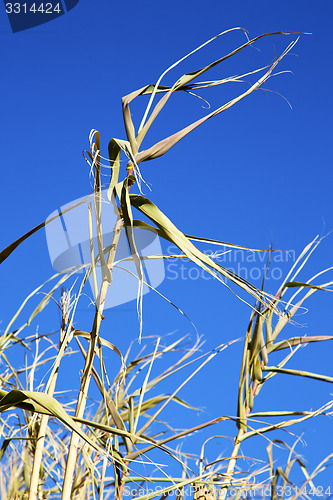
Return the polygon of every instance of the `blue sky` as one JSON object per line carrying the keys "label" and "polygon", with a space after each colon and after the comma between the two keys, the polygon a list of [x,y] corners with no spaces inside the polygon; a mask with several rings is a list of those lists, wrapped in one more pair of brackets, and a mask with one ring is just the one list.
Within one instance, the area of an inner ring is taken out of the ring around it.
{"label": "blue sky", "polygon": [[[332,173],[331,110],[332,53],[331,34],[333,7],[329,2],[292,1],[287,2],[196,0],[165,4],[142,1],[81,1],[67,14],[39,27],[13,34],[2,4],[0,12],[1,66],[2,179],[1,188],[1,248],[6,246],[61,206],[89,193],[89,169],[80,152],[88,147],[88,136],[92,127],[100,131],[104,155],[111,137],[125,139],[120,97],[156,80],[168,66],[214,35],[231,27],[241,26],[247,29],[251,38],[265,32],[287,30],[313,33],[302,37],[277,69],[292,71],[270,79],[265,87],[282,95],[260,90],[205,124],[184,139],[162,158],[141,164],[142,174],[153,190],[145,192],[183,232],[257,248],[268,248],[272,240],[275,249],[289,250],[291,256],[297,255],[317,234],[326,236],[333,228],[333,215],[331,203]],[[192,279],[185,273],[182,279],[175,280],[169,268],[159,290],[186,312],[206,340],[207,349],[245,334],[250,310],[218,283],[211,280]],[[30,291],[48,278],[52,272],[45,236],[42,230],[20,247],[1,267],[2,325],[6,325],[19,304]],[[191,386],[181,394],[193,404],[206,408],[207,419],[235,412],[234,389],[238,382],[241,347],[240,343],[220,355],[196,382],[196,392]],[[273,400],[269,391],[258,398],[257,409],[307,409],[319,407],[331,398],[331,385],[320,382],[301,382],[281,375],[280,384],[272,384]],[[260,67],[273,61],[296,36],[266,38],[244,52],[207,74],[207,78],[221,78]],[[148,146],[208,113],[200,100],[188,95],[176,95],[155,123],[144,144]],[[144,335],[196,335],[187,320],[159,298],[150,294],[144,299]],[[332,294],[317,293],[308,303],[310,312],[297,318],[299,324],[288,330],[289,336],[332,334]],[[166,76],[164,84],[172,84],[179,76],[209,63],[245,41],[240,31],[219,38]],[[110,341],[123,348],[138,335],[135,302],[110,310],[106,335]],[[321,420],[297,429],[308,443],[308,448],[299,448],[312,468],[331,451],[331,444],[322,437],[331,433],[331,419]],[[304,348],[289,366],[331,375],[331,344]],[[302,273],[303,281],[332,264],[333,235],[327,235]],[[246,82],[201,92],[213,110],[248,87]],[[57,310],[51,308],[50,316],[42,319],[40,328],[56,329],[58,324]],[[272,262],[276,277],[293,263],[283,253],[282,262]],[[236,271],[250,273],[252,267],[242,261],[244,254],[231,263]],[[137,126],[140,122],[143,105],[134,103],[131,114]],[[267,283],[269,293],[276,292],[279,282],[272,277]],[[88,330],[91,312],[81,311],[82,321]],[[263,264],[258,258],[253,265],[262,270]],[[260,287],[260,280],[253,274],[255,284]],[[128,326],[123,333],[124,320]]]}

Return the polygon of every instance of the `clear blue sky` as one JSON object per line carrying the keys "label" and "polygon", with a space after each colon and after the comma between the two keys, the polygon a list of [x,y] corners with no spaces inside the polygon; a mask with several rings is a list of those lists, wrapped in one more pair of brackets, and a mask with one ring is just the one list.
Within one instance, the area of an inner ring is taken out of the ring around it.
{"label": "clear blue sky", "polygon": [[[283,95],[291,105],[276,93],[259,91],[205,124],[179,143],[162,158],[140,165],[143,176],[153,189],[145,192],[184,232],[258,248],[268,248],[272,239],[274,247],[297,255],[317,234],[324,235],[333,229],[332,194],[332,33],[333,5],[326,1],[315,2],[295,0],[291,2],[196,0],[166,3],[123,1],[80,0],[79,4],[67,14],[39,27],[13,34],[2,4],[0,10],[1,63],[1,248],[43,220],[59,207],[90,192],[88,167],[80,152],[88,146],[88,135],[92,127],[100,131],[104,155],[110,137],[125,138],[121,109],[121,97],[147,84],[155,82],[164,69],[209,38],[228,28],[241,26],[247,29],[251,38],[265,32],[287,30],[313,33],[302,36],[292,51],[281,63],[280,69],[293,71],[270,79],[265,87]],[[169,273],[159,289],[187,313],[206,340],[207,349],[245,334],[250,310],[219,284],[209,280],[172,280]],[[52,272],[44,233],[42,231],[20,247],[1,267],[1,328],[6,325],[18,305],[30,291],[48,278]],[[235,413],[234,389],[238,382],[241,347],[240,343],[225,352],[206,369],[203,378],[181,393],[191,404],[206,407],[206,418]],[[315,409],[331,398],[332,386],[310,380],[299,385],[297,380],[281,376],[281,386],[272,384],[258,400],[256,409]],[[272,61],[297,35],[266,39],[252,48],[213,70],[205,79],[221,78],[260,67]],[[176,95],[146,138],[145,145],[150,145],[207,113],[199,100],[187,95]],[[144,335],[195,334],[189,323],[160,299],[150,294],[144,299]],[[308,304],[310,312],[297,318],[299,325],[288,329],[289,336],[332,334],[332,295],[316,294]],[[331,451],[332,420],[322,419],[297,429],[309,446],[298,450],[308,459],[310,470]],[[244,34],[237,32],[218,39],[168,75],[162,83],[171,84],[183,73],[196,69],[216,59],[244,41]],[[139,334],[134,303],[112,310],[105,337],[122,348]],[[319,347],[304,348],[289,366],[331,375],[332,345],[328,343]],[[332,264],[333,235],[329,235],[321,244],[302,274],[303,281]],[[247,83],[220,87],[202,94],[213,110],[247,87]],[[55,307],[50,317],[42,320],[41,328],[58,328],[57,312]],[[132,106],[133,119],[139,124],[143,107]],[[272,278],[268,283],[268,291],[276,293],[278,282]],[[272,268],[287,270],[290,262],[274,263]],[[82,321],[89,329],[90,316],[82,311]],[[242,264],[241,257],[231,265],[237,271]],[[268,443],[258,441],[258,451]],[[326,475],[323,484],[328,486],[330,474]],[[257,260],[253,266],[262,268],[262,262]],[[131,326],[123,332],[124,320]],[[226,434],[222,427],[217,433]]]}

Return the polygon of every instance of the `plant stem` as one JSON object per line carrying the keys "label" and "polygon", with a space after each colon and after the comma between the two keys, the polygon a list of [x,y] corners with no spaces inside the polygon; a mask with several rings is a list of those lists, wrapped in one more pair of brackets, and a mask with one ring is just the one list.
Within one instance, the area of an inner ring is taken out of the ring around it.
{"label": "plant stem", "polygon": [[[110,284],[108,281],[103,281],[98,301],[98,306],[96,309],[92,331],[83,374],[75,415],[78,418],[82,418],[84,413],[87,398],[91,375],[95,351],[97,343],[107,291]],[[72,482],[73,482],[79,441],[79,435],[73,432],[71,438],[67,460],[61,500],[70,500],[71,496]],[[115,226],[111,249],[109,253],[107,265],[111,271],[112,268],[123,223],[121,218],[119,217]]]}
{"label": "plant stem", "polygon": [[[40,471],[47,427],[49,418],[49,415],[44,415],[41,416],[40,426],[37,439],[33,463],[33,467],[30,482],[29,496],[28,500],[38,500],[38,491]],[[62,318],[60,334],[59,352],[61,348],[61,345],[64,340],[66,329],[66,325],[68,318],[68,312],[69,302],[66,303],[64,291],[62,290],[61,298]],[[53,370],[50,376],[49,384],[47,392],[48,395],[53,396],[55,389],[58,375],[59,363],[55,370]]]}
{"label": "plant stem", "polygon": [[[38,496],[38,490],[40,470],[42,459],[45,439],[49,416],[44,414],[41,418],[34,457],[33,468],[31,477],[30,482],[30,488],[28,500],[37,500]],[[57,377],[57,371],[53,376],[49,389],[48,393],[51,397],[53,394],[55,389]]]}

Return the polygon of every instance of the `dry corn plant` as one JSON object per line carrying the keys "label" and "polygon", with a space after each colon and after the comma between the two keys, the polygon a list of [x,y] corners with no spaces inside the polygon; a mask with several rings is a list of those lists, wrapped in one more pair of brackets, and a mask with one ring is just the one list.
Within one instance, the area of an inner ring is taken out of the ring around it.
{"label": "dry corn plant", "polygon": [[[222,500],[227,496],[238,499],[250,491],[260,497],[259,487],[270,487],[269,496],[273,499],[285,496],[292,483],[292,469],[299,468],[305,480],[290,498],[306,497],[306,486],[313,485],[314,476],[326,467],[329,457],[310,474],[293,447],[280,440],[269,441],[267,466],[240,472],[237,461],[242,459],[241,445],[248,438],[262,439],[272,431],[283,429],[318,415],[331,414],[333,401],[318,410],[253,412],[253,404],[263,385],[280,373],[332,382],[332,377],[286,368],[287,364],[302,344],[332,340],[330,336],[296,337],[279,341],[278,336],[307,298],[319,290],[327,290],[331,283],[314,284],[324,271],[304,283],[297,281],[297,276],[319,241],[315,240],[305,248],[275,295],[270,295],[215,262],[213,258],[201,252],[192,241],[200,241],[225,247],[248,249],[231,244],[183,234],[155,204],[141,194],[144,181],[139,168],[140,163],[161,157],[180,140],[207,120],[223,112],[262,86],[269,78],[276,67],[297,41],[292,41],[281,55],[269,66],[221,80],[193,82],[202,75],[265,36],[291,35],[290,31],[264,34],[246,42],[230,53],[200,69],[182,76],[171,86],[161,86],[162,78],[186,58],[179,60],[164,72],[155,85],[148,85],[124,97],[122,103],[127,140],[111,139],[108,146],[110,179],[107,188],[108,203],[113,205],[117,217],[111,244],[105,245],[102,224],[102,180],[106,167],[101,151],[99,132],[93,130],[90,136],[90,150],[84,153],[94,179],[93,194],[62,212],[75,209],[80,203],[87,203],[86,219],[89,227],[90,265],[82,265],[83,279],[78,282],[76,266],[57,273],[31,293],[21,305],[0,338],[1,369],[0,422],[2,439],[0,483],[1,499],[99,499],[133,497],[164,499],[174,494],[179,498],[189,495],[195,499]],[[240,376],[237,415],[223,415],[186,429],[176,429],[163,420],[166,408],[175,404],[194,410],[181,396],[181,391],[215,356],[220,356],[234,341],[218,346],[214,351],[203,353],[200,339],[191,346],[185,338],[167,344],[158,336],[145,345],[136,344],[137,353],[132,356],[133,346],[124,354],[106,338],[109,332],[102,330],[106,297],[112,286],[113,270],[123,262],[116,261],[117,248],[122,231],[126,237],[135,266],[138,285],[137,303],[140,335],[142,328],[142,289],[144,285],[143,259],[187,258],[212,275],[244,302],[253,304],[250,321],[246,334]],[[196,93],[200,89],[236,82],[262,73],[260,77],[243,93],[197,121],[146,149],[141,149],[142,142],[155,119],[174,92]],[[220,427],[227,421],[233,422],[237,430],[231,455],[208,462],[204,448],[217,434],[205,441],[197,454],[178,448],[182,439],[205,428]],[[177,246],[180,255],[153,255],[142,257],[136,246],[134,228],[153,233]],[[72,400],[57,387],[58,379],[67,357],[76,353],[83,359],[80,387]],[[95,306],[89,332],[74,326],[78,305],[84,294],[87,281],[91,276],[93,280]],[[52,334],[32,333],[37,315],[43,315],[50,301],[55,302],[61,314],[60,329]],[[131,118],[130,104],[142,95],[150,97],[140,125],[136,130]],[[26,239],[61,215],[61,213],[37,226],[3,250],[0,255],[1,263]],[[273,458],[273,445],[277,443],[290,452],[285,467],[276,467]],[[163,392],[163,383],[176,374],[178,381],[169,393]],[[20,368],[12,364],[22,349],[26,356],[25,366]],[[153,375],[157,359],[171,360],[157,375]],[[117,360],[107,369],[105,354],[108,349]],[[268,363],[277,354],[286,353],[278,362]],[[187,57],[223,34],[221,33],[190,53]],[[126,172],[122,168],[121,153],[127,158]],[[30,364],[26,355],[33,352],[35,356]],[[27,316],[26,310],[35,300],[35,305]],[[97,237],[95,245],[93,234],[95,224]],[[94,398],[90,396],[93,382]]]}

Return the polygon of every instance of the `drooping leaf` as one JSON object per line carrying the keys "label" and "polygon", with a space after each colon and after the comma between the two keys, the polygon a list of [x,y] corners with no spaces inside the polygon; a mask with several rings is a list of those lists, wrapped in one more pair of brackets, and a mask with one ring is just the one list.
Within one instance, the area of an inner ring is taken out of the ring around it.
{"label": "drooping leaf", "polygon": [[[289,35],[296,32],[275,32],[263,34],[250,40],[238,47],[230,53],[195,71],[185,74],[178,79],[172,87],[161,86],[160,83],[163,77],[172,69],[187,58],[199,50],[219,37],[234,30],[242,30],[246,33],[243,28],[233,28],[220,33],[204,43],[174,63],[166,70],[162,74],[155,85],[148,85],[126,96],[122,99],[124,120],[127,136],[132,146],[132,150],[136,153],[152,123],[163,108],[173,92],[183,90],[185,92],[196,86],[189,84],[195,79],[212,68],[231,57],[263,37],[275,35]],[[146,95],[151,93],[151,97],[141,122],[137,136],[135,136],[135,131],[130,112],[129,105],[134,99],[141,95]],[[166,94],[157,104],[146,122],[155,94],[162,92]],[[197,84],[198,88],[204,88],[211,85],[212,82]],[[225,79],[212,84],[220,84],[229,79]]]}
{"label": "drooping leaf", "polygon": [[256,90],[267,81],[274,69],[284,56],[292,49],[296,42],[296,41],[290,44],[277,60],[273,63],[265,74],[246,91],[209,114],[170,136],[157,143],[148,149],[137,153],[135,157],[137,164],[146,161],[154,159],[163,155],[183,138],[206,121],[226,110]]}
{"label": "drooping leaf", "polygon": [[0,252],[0,264],[9,257],[14,250],[29,237],[53,221],[67,212],[73,209],[86,202],[92,195],[89,195],[76,204],[70,206],[65,209],[49,219],[48,219],[35,227],[13,242]]}
{"label": "drooping leaf", "polygon": [[33,391],[12,390],[0,399],[0,411],[2,411],[18,404],[31,401],[39,405],[35,408],[41,407],[49,412],[53,416],[69,427],[73,431],[77,433],[81,438],[97,451],[105,455],[105,452],[93,442],[67,413],[56,399],[46,394]]}
{"label": "drooping leaf", "polygon": [[199,250],[158,208],[156,205],[146,198],[139,195],[130,194],[130,203],[141,212],[156,224],[156,225],[167,237],[171,241],[192,261],[197,264],[203,269],[213,276],[229,288],[221,276],[228,279],[232,282],[236,284],[249,293],[259,301],[264,301],[264,294],[255,287],[234,273],[215,263],[210,257]]}

